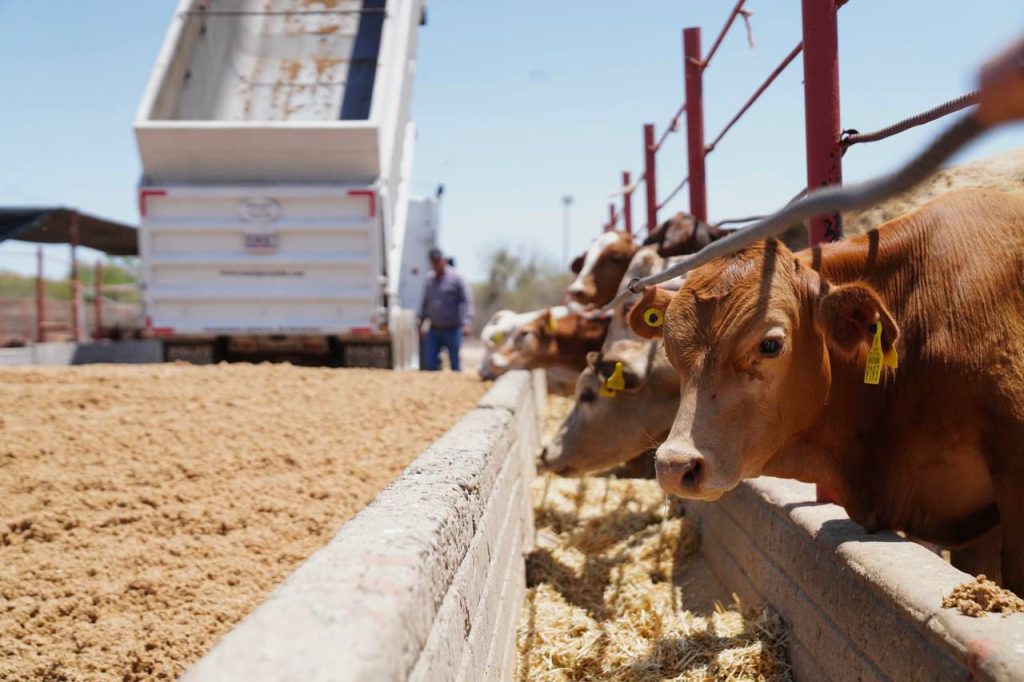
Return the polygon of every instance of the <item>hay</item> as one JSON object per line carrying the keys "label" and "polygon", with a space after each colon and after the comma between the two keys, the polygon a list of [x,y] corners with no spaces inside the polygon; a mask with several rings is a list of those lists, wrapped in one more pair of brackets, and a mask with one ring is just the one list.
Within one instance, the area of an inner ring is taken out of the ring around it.
{"label": "hay", "polygon": [[974,579],[957,586],[950,594],[943,599],[943,608],[957,608],[962,614],[973,617],[979,617],[987,613],[1000,613],[1005,616],[1013,613],[1024,612],[1024,600],[1010,591],[1000,587],[984,575],[980,575]]}
{"label": "hay", "polygon": [[571,398],[548,394],[547,399],[547,406],[542,431],[542,441],[546,443],[551,441],[560,427],[574,407],[575,401]]}
{"label": "hay", "polygon": [[590,477],[574,479],[540,476],[533,485],[537,533],[536,548],[527,559],[527,592],[517,633],[518,679],[550,681],[599,679],[638,682],[656,680],[790,680],[781,621],[767,610],[745,617],[737,600],[725,608],[718,602],[713,609],[686,610],[690,598],[682,592],[680,575],[700,546],[695,524],[668,511],[663,493],[654,481]]}

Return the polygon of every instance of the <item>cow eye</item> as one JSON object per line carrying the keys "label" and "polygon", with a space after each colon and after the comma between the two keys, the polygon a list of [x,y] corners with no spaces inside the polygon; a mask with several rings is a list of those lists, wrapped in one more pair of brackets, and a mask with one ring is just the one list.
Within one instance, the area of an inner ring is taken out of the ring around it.
{"label": "cow eye", "polygon": [[597,401],[597,394],[593,390],[588,388],[582,391],[579,398],[580,402],[589,403]]}
{"label": "cow eye", "polygon": [[762,339],[759,345],[759,351],[762,356],[767,357],[775,357],[779,355],[783,347],[783,339],[776,337],[767,337]]}

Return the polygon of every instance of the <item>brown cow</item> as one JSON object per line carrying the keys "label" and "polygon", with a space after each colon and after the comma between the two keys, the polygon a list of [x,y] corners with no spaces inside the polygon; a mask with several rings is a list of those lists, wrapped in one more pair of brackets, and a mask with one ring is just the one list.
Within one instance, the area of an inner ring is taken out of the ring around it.
{"label": "brown cow", "polygon": [[695,253],[708,244],[729,233],[714,225],[706,223],[687,213],[680,212],[650,232],[643,245],[657,245],[657,254],[664,258]]}
{"label": "brown cow", "polygon": [[[744,479],[764,474],[818,483],[834,494],[852,518],[869,530],[896,529],[921,540],[952,547],[968,545],[996,527],[1002,540],[1002,577],[1008,588],[1024,593],[1024,195],[982,190],[956,191],[862,236],[794,254],[776,241],[761,243],[691,271],[677,295],[649,288],[630,314],[631,327],[645,337],[663,336],[668,358],[684,379],[680,408],[668,438],[657,452],[658,480],[666,491],[690,498],[714,500]],[[880,385],[866,383],[866,362],[896,364],[899,368],[881,367]]]}
{"label": "brown cow", "polygon": [[[588,357],[588,367],[575,383],[575,407],[545,450],[543,459],[549,468],[563,475],[573,475],[604,469],[629,460],[660,445],[667,435],[678,406],[679,396],[679,378],[665,356],[660,343],[651,343],[636,336],[628,326],[628,312],[640,294],[629,297],[614,309],[601,352]],[[662,270],[672,263],[660,257],[652,245],[638,248],[617,290],[622,292],[634,278],[641,278]],[[622,362],[627,387],[613,400],[601,395],[600,388],[613,371],[616,362]],[[663,286],[679,288],[680,280],[673,280]]]}
{"label": "brown cow", "polygon": [[587,353],[600,349],[608,327],[608,319],[587,319],[569,311],[563,305],[545,310],[533,320],[521,325],[488,356],[488,360],[479,372],[484,379],[493,379],[512,369],[562,369],[571,374],[573,382],[580,371],[586,367]]}
{"label": "brown cow", "polygon": [[[609,468],[635,458],[661,444],[667,436],[679,404],[680,384],[678,375],[669,363],[659,343],[631,340],[619,340],[604,351],[588,355],[588,366],[579,377],[576,386],[574,407],[552,440],[545,448],[541,459],[547,468],[561,475],[579,475]],[[620,362],[622,366],[623,389],[613,392],[603,389]]]}
{"label": "brown cow", "polygon": [[630,233],[613,231],[603,233],[595,240],[584,254],[576,258],[572,264],[571,269],[577,276],[567,289],[569,300],[582,305],[602,306],[614,298],[618,286],[637,248]]}

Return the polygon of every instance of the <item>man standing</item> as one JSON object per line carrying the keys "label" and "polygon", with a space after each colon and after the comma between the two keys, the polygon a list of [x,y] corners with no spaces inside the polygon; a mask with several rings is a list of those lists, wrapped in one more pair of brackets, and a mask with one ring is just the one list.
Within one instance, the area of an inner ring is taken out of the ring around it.
{"label": "man standing", "polygon": [[470,334],[473,311],[472,298],[462,277],[449,266],[439,249],[434,248],[429,251],[429,257],[434,273],[427,281],[420,313],[420,326],[421,334],[425,333],[424,354],[422,369],[437,372],[440,368],[440,349],[446,347],[452,371],[461,371],[459,356],[463,333]]}

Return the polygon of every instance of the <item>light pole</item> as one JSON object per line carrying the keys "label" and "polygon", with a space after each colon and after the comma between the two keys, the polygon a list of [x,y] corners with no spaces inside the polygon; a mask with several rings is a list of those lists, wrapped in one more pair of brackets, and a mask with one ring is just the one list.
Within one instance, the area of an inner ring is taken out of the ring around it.
{"label": "light pole", "polygon": [[562,202],[564,207],[563,216],[563,246],[562,250],[563,260],[563,264],[567,264],[569,260],[570,217],[570,209],[574,198],[570,195],[562,195]]}

